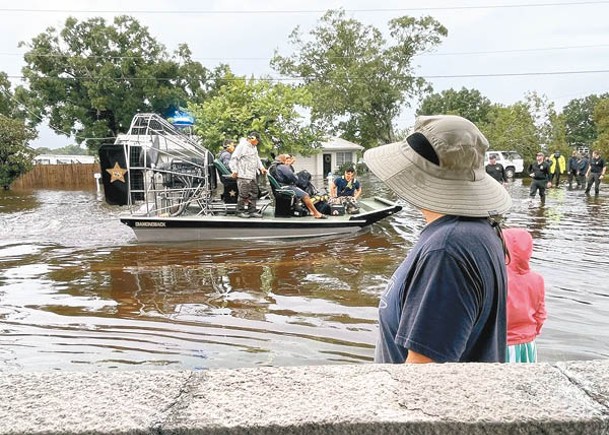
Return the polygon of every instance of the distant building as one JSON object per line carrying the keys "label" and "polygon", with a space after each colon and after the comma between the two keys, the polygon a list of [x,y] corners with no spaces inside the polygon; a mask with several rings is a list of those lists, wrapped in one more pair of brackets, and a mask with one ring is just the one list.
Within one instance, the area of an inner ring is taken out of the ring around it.
{"label": "distant building", "polygon": [[85,155],[63,155],[45,154],[41,154],[34,157],[34,164],[39,165],[47,165],[70,164],[91,164],[95,163],[95,156]]}
{"label": "distant building", "polygon": [[355,165],[365,147],[338,137],[333,137],[321,143],[321,147],[319,152],[308,157],[296,155],[296,171],[298,171],[306,169],[312,176],[317,177],[321,176],[324,177],[330,172],[335,173],[345,162],[351,162]]}

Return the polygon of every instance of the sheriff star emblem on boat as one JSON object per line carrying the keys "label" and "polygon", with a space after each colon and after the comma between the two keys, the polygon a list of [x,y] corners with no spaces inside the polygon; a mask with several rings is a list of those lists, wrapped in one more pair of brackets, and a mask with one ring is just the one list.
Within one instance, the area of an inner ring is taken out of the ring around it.
{"label": "sheriff star emblem on boat", "polygon": [[113,168],[109,168],[105,170],[111,175],[111,179],[110,182],[112,183],[117,180],[122,182],[125,183],[125,180],[124,175],[127,171],[127,169],[124,169],[119,166],[118,162],[116,162]]}

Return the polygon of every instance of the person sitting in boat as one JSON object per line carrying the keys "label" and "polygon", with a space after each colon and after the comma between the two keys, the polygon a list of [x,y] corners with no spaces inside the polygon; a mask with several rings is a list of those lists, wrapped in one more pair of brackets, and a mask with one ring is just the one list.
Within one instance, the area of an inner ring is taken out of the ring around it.
{"label": "person sitting in boat", "polygon": [[273,175],[280,184],[287,187],[295,193],[296,197],[303,202],[311,214],[317,219],[324,219],[328,217],[318,211],[315,207],[311,199],[310,195],[296,185],[298,180],[291,165],[294,162],[289,154],[280,154],[277,158],[276,164],[272,165],[271,175]]}
{"label": "person sitting in boat", "polygon": [[223,144],[223,148],[221,152],[220,152],[218,156],[218,160],[228,169],[231,156],[235,149],[236,145],[235,141],[231,139],[225,139]]}
{"label": "person sitting in boat", "polygon": [[297,179],[296,186],[305,191],[308,195],[312,197],[319,194],[317,188],[313,185],[311,181],[312,177],[310,173],[305,169],[298,172],[294,170],[296,159],[293,155],[286,154],[286,162],[294,173]]}
{"label": "person sitting in boat", "polygon": [[350,214],[354,214],[358,212],[357,201],[362,193],[361,183],[355,177],[355,169],[350,166],[345,169],[343,176],[335,178],[330,185],[330,203],[335,204],[344,204],[346,211]]}

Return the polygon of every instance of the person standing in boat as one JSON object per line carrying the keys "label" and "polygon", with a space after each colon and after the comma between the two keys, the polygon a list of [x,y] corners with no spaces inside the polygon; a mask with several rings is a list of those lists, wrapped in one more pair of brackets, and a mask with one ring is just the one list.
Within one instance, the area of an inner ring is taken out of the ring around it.
{"label": "person standing in boat", "polygon": [[497,218],[511,208],[511,198],[505,189],[485,172],[485,153],[489,146],[488,141],[473,123],[458,115],[418,116],[412,134],[403,141],[370,149],[365,152],[364,161],[370,170],[399,196],[419,210],[426,222],[418,240],[391,278],[379,303],[379,334],[374,361],[383,363],[477,362],[504,362],[506,349],[506,315],[507,275],[505,261],[506,252]]}
{"label": "person standing in boat", "polygon": [[542,275],[531,270],[529,263],[533,250],[533,239],[527,230],[520,228],[510,228],[503,231],[503,235],[508,252],[507,264],[508,280],[507,313],[507,341],[506,362],[517,363],[532,363],[537,362],[537,347],[535,341],[547,317],[545,305],[545,284]]}
{"label": "person standing in boat", "polygon": [[228,170],[231,156],[235,149],[236,144],[234,140],[230,139],[225,139],[223,145],[223,150],[219,153],[218,158],[220,162],[224,164],[224,165]]}
{"label": "person standing in boat", "polygon": [[232,177],[237,179],[238,192],[239,190],[237,205],[237,216],[244,218],[256,217],[256,203],[259,192],[256,177],[258,171],[265,175],[267,171],[259,157],[257,146],[260,141],[260,134],[255,131],[248,133],[247,138],[242,138],[232,154],[229,162],[229,166],[232,173]]}

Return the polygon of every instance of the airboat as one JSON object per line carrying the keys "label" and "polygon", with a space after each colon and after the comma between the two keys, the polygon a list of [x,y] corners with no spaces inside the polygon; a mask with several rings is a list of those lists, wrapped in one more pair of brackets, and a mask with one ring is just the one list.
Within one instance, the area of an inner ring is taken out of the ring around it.
{"label": "airboat", "polygon": [[111,205],[123,206],[127,209],[118,219],[131,228],[139,242],[184,242],[222,240],[259,240],[311,238],[355,233],[401,210],[400,205],[381,197],[366,198],[358,201],[359,212],[355,214],[332,215],[325,219],[316,219],[312,216],[302,216],[302,209],[292,191],[270,181],[268,191],[259,198],[256,218],[245,219],[237,216],[237,185],[214,155],[193,136],[176,127],[157,114],[136,114],[127,133],[118,135],[114,143],[102,145],[99,151],[102,180],[106,202]]}

